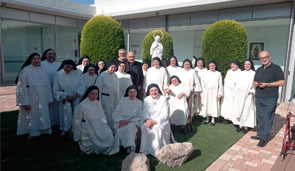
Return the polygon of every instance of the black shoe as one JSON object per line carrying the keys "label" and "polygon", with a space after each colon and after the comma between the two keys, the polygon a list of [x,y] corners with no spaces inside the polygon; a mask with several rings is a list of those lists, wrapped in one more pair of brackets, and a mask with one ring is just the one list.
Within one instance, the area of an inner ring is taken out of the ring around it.
{"label": "black shoe", "polygon": [[215,126],[215,121],[213,124],[211,121],[211,126]]}
{"label": "black shoe", "polygon": [[245,135],[248,131],[248,129],[247,128],[243,128],[242,131]]}
{"label": "black shoe", "polygon": [[207,124],[209,123],[209,121],[205,121],[202,123]]}
{"label": "black shoe", "polygon": [[238,125],[236,128],[236,132],[241,132],[242,130]]}
{"label": "black shoe", "polygon": [[266,143],[264,140],[260,139],[259,143],[256,145],[259,147],[263,147],[267,144]]}
{"label": "black shoe", "polygon": [[251,136],[251,139],[260,140],[260,138],[257,134],[256,136]]}
{"label": "black shoe", "polygon": [[229,124],[229,121],[228,120],[224,120],[224,124]]}

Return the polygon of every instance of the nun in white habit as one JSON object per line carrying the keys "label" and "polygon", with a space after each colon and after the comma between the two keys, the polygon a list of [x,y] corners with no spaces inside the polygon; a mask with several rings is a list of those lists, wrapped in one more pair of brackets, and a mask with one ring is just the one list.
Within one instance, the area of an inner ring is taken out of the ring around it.
{"label": "nun in white habit", "polygon": [[202,91],[202,89],[199,78],[197,72],[193,69],[192,68],[192,64],[190,60],[189,59],[185,59],[183,62],[181,76],[179,77],[183,85],[189,88],[190,93],[189,98],[189,106],[192,117],[193,116],[195,112],[194,111],[195,107],[194,98],[195,96],[199,96]]}
{"label": "nun in white habit", "polygon": [[168,87],[167,82],[168,84],[168,76],[167,72],[165,68],[161,66],[161,62],[160,58],[156,57],[154,57],[152,63],[153,61],[153,67],[149,68],[146,75],[146,85],[149,85],[153,83],[158,85],[162,93]]}
{"label": "nun in white habit", "polygon": [[114,124],[112,114],[120,100],[119,95],[120,97],[120,87],[118,78],[115,73],[116,69],[116,65],[113,62],[109,61],[106,65],[107,70],[103,72],[99,75],[95,85],[100,89],[99,96],[101,100],[104,111],[107,118],[108,125],[110,126],[114,133]]}
{"label": "nun in white habit", "polygon": [[244,69],[241,73],[237,81],[237,83],[235,91],[237,94],[236,99],[234,103],[234,116],[239,122],[239,127],[238,125],[237,130],[239,133],[242,129],[243,133],[247,132],[249,128],[254,128],[256,125],[256,118],[255,105],[254,98],[255,90],[253,86],[253,82],[255,73],[255,69],[252,60],[247,59],[244,63]]}
{"label": "nun in white habit", "polygon": [[85,91],[85,86],[81,80],[81,76],[80,72],[76,70],[76,64],[71,60],[64,60],[54,77],[53,93],[55,98],[59,103],[60,126],[60,130],[62,131],[61,135],[65,135],[70,129],[72,125],[72,124],[74,109],[79,103],[80,99],[84,93]]}
{"label": "nun in white habit", "polygon": [[126,73],[125,70],[125,63],[121,62],[119,62],[118,69],[117,73],[116,71],[115,73],[118,78],[120,87],[120,100],[123,96],[124,97],[126,90],[130,85],[133,85],[133,82],[132,82],[130,74]]}
{"label": "nun in white habit", "polygon": [[99,89],[93,85],[88,88],[86,92],[82,98],[80,104],[75,108],[73,126],[73,131],[74,141],[78,142],[81,150],[82,151],[88,154],[93,154],[91,153],[100,154],[111,155],[119,152],[119,145],[118,138],[114,137],[111,129],[107,124],[106,115],[105,117],[104,111],[100,102],[98,98],[99,94]]}
{"label": "nun in white habit", "polygon": [[137,97],[138,90],[136,86],[132,85],[130,85],[127,89],[125,93],[125,97],[122,98],[120,102],[117,106],[113,114],[113,119],[115,123],[116,133],[120,140],[120,144],[126,149],[127,149],[127,153],[134,152],[135,152],[136,148],[135,142],[136,138],[137,130],[137,126],[139,127],[140,126],[140,122],[142,109],[142,103]]}
{"label": "nun in white habit", "polygon": [[[52,89],[53,87],[54,75],[57,71],[60,66],[60,62],[57,62],[55,61],[56,57],[56,52],[52,49],[48,49],[44,51],[41,60],[41,69],[43,69],[48,75],[51,85]],[[50,105],[49,109],[50,113],[51,123],[52,126],[57,125],[59,125],[59,108],[58,103],[55,99],[54,102]]]}
{"label": "nun in white habit", "polygon": [[235,91],[237,83],[237,81],[240,76],[241,71],[240,68],[240,62],[237,60],[233,60],[231,64],[231,69],[227,71],[224,81],[224,96],[221,103],[221,116],[225,119],[224,123],[226,124],[232,121],[234,125],[239,125],[239,121],[237,120],[233,117],[234,113],[234,110],[232,110],[233,105],[237,95]]}
{"label": "nun in white habit", "polygon": [[98,76],[97,71],[94,65],[92,64],[88,64],[84,69],[84,70],[81,77],[82,77],[83,84],[85,85],[85,90],[89,89],[87,88],[90,87],[92,85],[94,85],[96,81]]}
{"label": "nun in white habit", "polygon": [[208,124],[209,122],[209,117],[212,117],[211,121],[211,125],[214,126],[215,124],[215,118],[219,117],[220,115],[220,102],[221,98],[223,95],[223,91],[222,78],[221,74],[218,70],[216,63],[214,60],[210,60],[212,61],[209,61],[209,70],[204,73],[204,77],[202,77],[202,81],[203,91],[201,95],[202,105],[201,116],[205,117],[206,119],[205,123]]}
{"label": "nun in white habit", "polygon": [[171,56],[169,60],[169,66],[167,67],[168,75],[169,80],[171,76],[172,77],[174,75],[179,77],[181,74],[181,69],[178,64],[177,58],[175,56]]}
{"label": "nun in white habit", "polygon": [[171,125],[174,125],[181,126],[181,132],[186,133],[185,126],[188,122],[189,109],[188,106],[186,98],[190,95],[190,93],[189,89],[183,85],[178,77],[174,75],[175,76],[170,77],[170,83],[169,87],[164,91],[169,94],[169,100],[168,100],[170,107],[170,119]]}
{"label": "nun in white habit", "polygon": [[28,58],[23,65],[16,81],[17,85],[16,92],[16,105],[20,107],[17,126],[17,135],[29,134],[28,139],[43,134],[51,134],[51,126],[49,110],[49,106],[51,102],[53,102],[52,92],[50,82],[47,73],[40,68],[40,64],[41,60],[40,55],[36,53],[31,53]]}
{"label": "nun in white habit", "polygon": [[[207,68],[205,66],[205,62],[203,58],[201,57],[195,59],[195,66],[194,64],[195,68],[194,69],[198,74],[201,85],[202,85],[202,78],[203,78],[205,73],[207,70]],[[200,96],[195,96],[195,114],[199,114],[203,105],[202,105],[201,101],[202,103]],[[199,94],[202,95],[202,92]]]}
{"label": "nun in white habit", "polygon": [[90,63],[90,58],[86,55],[85,55],[80,58],[76,68],[77,68],[77,72],[78,70],[81,74],[83,72],[85,67]]}
{"label": "nun in white habit", "polygon": [[142,132],[141,139],[140,152],[146,154],[150,154],[156,157],[159,150],[164,146],[173,143],[174,139],[170,128],[169,117],[169,105],[166,98],[162,94],[157,84],[149,84],[147,92],[145,100],[144,98],[144,103],[142,115],[142,119],[141,132]]}

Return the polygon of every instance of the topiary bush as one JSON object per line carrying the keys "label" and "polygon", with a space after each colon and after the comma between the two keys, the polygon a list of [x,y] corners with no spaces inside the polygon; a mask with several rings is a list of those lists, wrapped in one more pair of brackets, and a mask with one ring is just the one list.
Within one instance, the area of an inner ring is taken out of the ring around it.
{"label": "topiary bush", "polygon": [[90,57],[92,63],[94,63],[100,59],[101,60],[108,61],[112,59],[117,58],[118,49],[125,48],[124,35],[124,31],[120,23],[119,23],[113,18],[101,15],[99,15],[90,19],[84,26],[82,30],[81,38],[80,53],[81,56],[86,55]]}
{"label": "topiary bush", "polygon": [[163,33],[163,37],[160,41],[162,44],[164,49],[164,53],[163,54],[162,59],[167,59],[174,54],[173,49],[173,43],[172,38],[169,34],[169,33],[162,29],[158,29],[160,30],[154,30],[148,33],[145,37],[143,41],[142,50],[142,60],[151,60],[150,49],[151,46],[154,41],[154,36],[160,35],[158,36],[162,37],[162,33]]}
{"label": "topiary bush", "polygon": [[247,57],[248,42],[246,29],[239,23],[233,20],[222,20],[214,23],[209,26],[205,31],[202,37],[202,49],[201,54],[204,59],[208,62],[208,60],[215,60],[218,66],[221,71],[224,77],[227,71],[230,67],[231,62],[235,59],[243,62]]}

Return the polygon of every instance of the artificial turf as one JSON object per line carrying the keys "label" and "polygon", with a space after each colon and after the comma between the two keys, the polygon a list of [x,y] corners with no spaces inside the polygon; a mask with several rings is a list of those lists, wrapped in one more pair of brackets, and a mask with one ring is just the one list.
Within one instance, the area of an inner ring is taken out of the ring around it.
{"label": "artificial turf", "polygon": [[[42,136],[31,143],[27,141],[27,136],[16,136],[16,130],[18,111],[2,112],[1,115],[1,169],[6,170],[46,170],[82,170],[111,171],[119,171],[121,167],[122,162],[127,155],[121,150],[121,152],[112,156],[96,155],[88,155],[81,152],[77,143],[74,142],[69,138],[60,137],[59,134]],[[222,123],[218,123],[214,126],[202,124],[199,120],[193,122],[195,130],[184,135],[178,132],[174,133],[175,139],[179,142],[183,142],[187,141],[192,142],[195,148],[192,155],[184,165],[178,167],[172,168],[160,163],[158,160],[149,155],[150,164],[151,170],[162,171],[199,171],[204,170],[230,147],[234,143],[244,135],[244,134],[236,132],[234,127],[231,125],[226,125]]]}

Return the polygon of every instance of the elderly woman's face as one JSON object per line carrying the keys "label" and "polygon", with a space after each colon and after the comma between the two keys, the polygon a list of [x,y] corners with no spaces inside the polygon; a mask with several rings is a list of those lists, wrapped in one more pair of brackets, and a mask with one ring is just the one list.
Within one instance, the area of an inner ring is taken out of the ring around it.
{"label": "elderly woman's face", "polygon": [[93,67],[89,67],[91,68],[87,68],[89,69],[87,70],[89,74],[90,75],[94,75],[95,73],[95,68]]}
{"label": "elderly woman's face", "polygon": [[233,63],[231,63],[231,68],[234,72],[235,71],[239,68],[238,65],[237,65]]}
{"label": "elderly woman's face", "polygon": [[160,64],[158,60],[153,60],[153,66],[157,68],[158,66],[159,68],[159,64]]}
{"label": "elderly woman's face", "polygon": [[31,63],[32,65],[36,67],[39,67],[41,62],[40,56],[36,55],[32,58]]}
{"label": "elderly woman's face", "polygon": [[71,65],[64,65],[64,70],[66,74],[67,72],[67,74],[71,72],[73,70],[73,66]]}
{"label": "elderly woman's face", "polygon": [[89,59],[88,58],[84,58],[82,61],[82,65],[85,66],[89,64]]}
{"label": "elderly woman's face", "polygon": [[185,62],[184,64],[184,68],[185,70],[189,70],[191,67],[190,68],[190,63],[189,62]]}
{"label": "elderly woman's face", "polygon": [[171,66],[175,66],[176,64],[176,59],[175,58],[171,58],[170,60],[170,64]]}
{"label": "elderly woman's face", "polygon": [[98,64],[99,69],[102,70],[105,65],[106,64],[102,61],[101,60]]}
{"label": "elderly woman's face", "polygon": [[216,64],[210,63],[209,66],[209,70],[211,71],[215,71],[216,66],[214,65]]}
{"label": "elderly woman's face", "polygon": [[92,101],[96,101],[98,97],[98,90],[95,89],[91,91],[88,95],[89,100]]}
{"label": "elderly woman's face", "polygon": [[132,89],[128,91],[128,95],[131,100],[134,100],[135,99],[137,95],[137,91],[134,89]]}
{"label": "elderly woman's face", "polygon": [[246,71],[249,71],[251,68],[251,62],[250,61],[246,61],[244,64],[244,67]]}
{"label": "elderly woman's face", "polygon": [[177,78],[175,78],[171,79],[171,81],[172,85],[176,86],[180,83],[179,82]]}
{"label": "elderly woman's face", "polygon": [[115,65],[111,65],[107,70],[109,74],[114,74],[116,70],[116,66]]}
{"label": "elderly woman's face", "polygon": [[53,63],[56,57],[56,52],[53,50],[49,50],[46,55],[46,59],[48,62]]}
{"label": "elderly woman's face", "polygon": [[155,88],[150,89],[150,91],[149,91],[152,98],[155,99],[158,97],[158,93],[159,93],[157,88],[153,87]]}
{"label": "elderly woman's face", "polygon": [[197,67],[199,68],[203,68],[203,61],[201,60],[200,59],[197,63]]}

